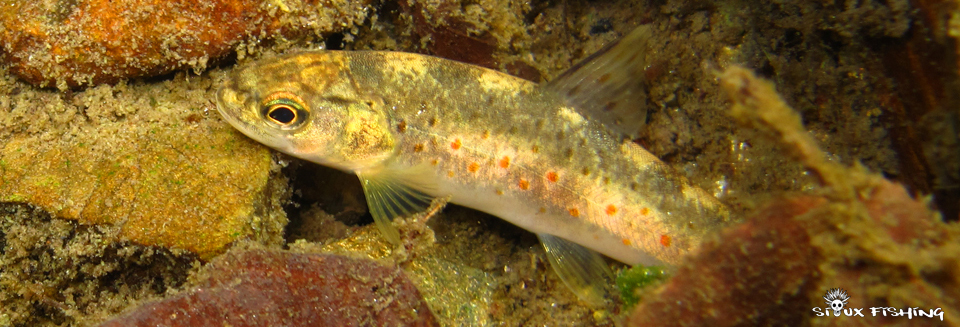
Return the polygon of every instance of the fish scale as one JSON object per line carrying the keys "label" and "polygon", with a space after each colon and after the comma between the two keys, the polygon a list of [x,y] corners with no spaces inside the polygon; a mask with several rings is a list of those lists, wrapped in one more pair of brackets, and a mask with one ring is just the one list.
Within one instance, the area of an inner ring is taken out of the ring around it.
{"label": "fish scale", "polygon": [[[620,138],[565,106],[558,96],[543,93],[532,82],[458,63],[432,58],[417,61],[421,74],[401,76],[394,71],[375,68],[391,66],[387,62],[404,62],[414,54],[350,52],[349,70],[358,83],[375,89],[384,100],[391,126],[404,126],[403,131],[398,128],[397,158],[409,167],[429,163],[436,172],[437,195],[450,195],[452,202],[504,217],[515,224],[536,233],[548,233],[576,242],[627,263],[676,263],[680,255],[699,242],[699,234],[689,230],[690,224],[698,225],[717,217],[693,217],[684,221],[666,218],[662,208],[675,205],[666,202],[682,196],[683,185],[673,171],[657,163],[640,166],[622,154]],[[457,88],[445,88],[453,80],[457,81]],[[661,242],[665,237],[671,240],[667,246]],[[651,175],[642,169],[658,171]]]}
{"label": "fish scale", "polygon": [[[227,121],[252,138],[289,154],[359,175],[378,226],[392,242],[400,241],[388,219],[420,209],[433,197],[450,196],[450,202],[487,212],[538,234],[556,271],[582,297],[591,297],[576,289],[598,277],[582,271],[599,262],[579,246],[586,247],[628,264],[676,264],[710,233],[731,222],[728,212],[713,196],[690,184],[684,177],[632,142],[610,125],[626,121],[610,108],[641,105],[633,93],[623,61],[639,61],[635,44],[614,46],[547,85],[540,85],[484,68],[419,54],[367,51],[332,51],[304,52],[278,57],[238,69],[218,94],[218,107]],[[607,81],[620,83],[604,89]]]}

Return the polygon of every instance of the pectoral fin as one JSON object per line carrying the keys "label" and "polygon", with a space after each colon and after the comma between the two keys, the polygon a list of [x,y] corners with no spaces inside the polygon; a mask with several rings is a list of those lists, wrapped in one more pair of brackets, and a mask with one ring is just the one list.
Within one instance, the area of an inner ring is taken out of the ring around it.
{"label": "pectoral fin", "polygon": [[554,270],[567,287],[571,290],[583,301],[596,307],[602,306],[609,286],[613,281],[613,275],[601,256],[594,251],[572,242],[556,236],[540,233],[538,236],[545,250],[550,263]]}
{"label": "pectoral fin", "polygon": [[391,222],[394,217],[410,215],[427,209],[430,205],[433,197],[420,190],[429,189],[429,184],[423,178],[427,175],[420,173],[418,168],[396,169],[387,168],[371,172],[358,172],[357,174],[360,179],[370,211],[376,225],[388,241],[394,244],[400,244],[401,242],[398,230]]}

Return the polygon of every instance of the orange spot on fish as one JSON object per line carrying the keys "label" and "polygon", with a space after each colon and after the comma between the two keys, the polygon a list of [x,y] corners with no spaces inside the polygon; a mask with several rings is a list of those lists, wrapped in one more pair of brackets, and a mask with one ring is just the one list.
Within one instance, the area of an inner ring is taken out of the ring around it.
{"label": "orange spot on fish", "polygon": [[610,78],[610,73],[608,73],[600,76],[597,80],[600,83],[606,83]]}
{"label": "orange spot on fish", "polygon": [[435,165],[434,166],[438,165],[438,160],[435,159],[431,161],[431,165]]}
{"label": "orange spot on fish", "polygon": [[454,150],[459,150],[462,144],[460,139],[456,139],[452,142],[451,143],[451,148]]}
{"label": "orange spot on fish", "polygon": [[580,214],[579,210],[576,208],[570,208],[569,211],[570,215],[574,217],[578,217]]}
{"label": "orange spot on fish", "polygon": [[547,172],[546,176],[547,180],[554,183],[558,181],[558,176],[556,172],[554,172],[550,171],[552,172]]}
{"label": "orange spot on fish", "polygon": [[448,177],[454,177],[455,175],[454,171],[450,170],[452,171],[448,171],[448,174],[447,172]]}
{"label": "orange spot on fish", "polygon": [[475,162],[472,162],[467,168],[469,172],[473,172],[473,173],[477,172],[479,168],[479,164]]}
{"label": "orange spot on fish", "polygon": [[660,242],[664,247],[669,247],[671,243],[671,238],[667,235],[661,235]]}
{"label": "orange spot on fish", "polygon": [[617,104],[618,103],[610,101],[612,102],[607,102],[604,107],[603,110],[608,111],[612,111],[616,106]]}
{"label": "orange spot on fish", "polygon": [[625,245],[629,246],[631,245],[631,241],[627,239],[622,239],[622,243]]}
{"label": "orange spot on fish", "polygon": [[611,204],[607,206],[605,211],[607,214],[612,216],[613,215],[617,213],[617,207]]}
{"label": "orange spot on fish", "polygon": [[540,207],[539,210],[540,213],[544,213],[546,212],[546,208],[542,207]]}
{"label": "orange spot on fish", "polygon": [[645,215],[644,216],[648,215],[650,210],[648,208],[644,207],[640,210],[641,215]]}
{"label": "orange spot on fish", "polygon": [[419,143],[417,144],[415,144],[414,149],[415,152],[419,152],[423,151],[424,147],[424,145]]}
{"label": "orange spot on fish", "polygon": [[497,196],[498,195],[502,195],[505,193],[502,190],[498,189],[496,191]]}
{"label": "orange spot on fish", "polygon": [[504,156],[498,163],[500,167],[505,169],[509,167],[510,165],[510,160],[508,156]]}
{"label": "orange spot on fish", "polygon": [[520,179],[518,183],[519,188],[523,190],[528,190],[529,188],[529,183],[528,181],[524,179]]}

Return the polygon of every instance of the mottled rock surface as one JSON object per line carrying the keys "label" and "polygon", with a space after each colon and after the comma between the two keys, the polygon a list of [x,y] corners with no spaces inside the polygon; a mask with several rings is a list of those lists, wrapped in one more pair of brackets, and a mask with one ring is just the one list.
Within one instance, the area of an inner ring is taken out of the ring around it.
{"label": "mottled rock surface", "polygon": [[290,193],[268,150],[249,140],[219,120],[210,101],[221,74],[198,78],[181,77],[150,83],[103,85],[76,92],[60,92],[35,88],[3,72],[0,77],[0,114],[0,211],[0,304],[0,325],[23,326],[54,325],[79,325],[117,313],[133,301],[154,297],[181,286],[190,270],[224,251],[237,240],[249,240],[268,246],[280,246],[287,219],[281,206]]}
{"label": "mottled rock surface", "polygon": [[42,136],[24,136],[8,139],[0,145],[0,201],[27,203],[42,208],[60,218],[76,220],[83,224],[117,225],[121,227],[121,236],[134,242],[188,250],[209,258],[237,238],[250,236],[258,229],[255,211],[264,206],[270,163],[269,154],[227,126],[202,124],[184,124],[176,129],[158,127],[142,129],[137,124],[118,124],[104,129],[79,133],[69,140],[60,142],[45,141]]}
{"label": "mottled rock surface", "polygon": [[241,0],[198,1],[182,0],[56,1],[10,1],[0,2],[4,9],[0,16],[0,44],[5,52],[4,58],[17,75],[35,85],[64,87],[115,82],[120,79],[161,74],[185,67],[202,70],[210,63],[236,50],[242,54],[249,47],[277,39],[296,38],[335,32],[352,27],[366,17],[366,1],[319,0],[269,1]]}
{"label": "mottled rock surface", "polygon": [[201,263],[196,254],[153,246],[146,246],[121,240],[119,227],[104,225],[82,225],[73,220],[56,218],[38,208],[26,205],[5,203],[0,205],[0,299],[0,326],[37,326],[90,325],[122,311],[133,303],[180,287],[187,279],[188,273]]}
{"label": "mottled rock surface", "polygon": [[281,251],[252,250],[230,252],[217,258],[206,267],[204,273],[208,279],[191,290],[158,302],[148,303],[100,326],[156,326],[160,325],[197,326],[228,325],[238,326],[439,326],[415,287],[399,268],[383,266],[369,259],[362,259],[330,254],[293,253]]}
{"label": "mottled rock surface", "polygon": [[223,252],[226,245],[240,238],[252,237],[276,245],[285,219],[274,196],[286,191],[271,180],[271,161],[269,152],[208,114],[215,109],[209,99],[215,91],[215,81],[198,79],[193,83],[177,84],[171,83],[104,86],[67,94],[48,91],[22,90],[18,82],[4,84],[10,92],[5,101],[21,104],[16,109],[0,113],[0,202],[24,203],[41,208],[59,218],[75,220],[83,224],[98,224],[120,227],[122,238],[138,243],[187,250],[206,258]]}
{"label": "mottled rock surface", "polygon": [[[924,326],[941,323],[940,318],[872,317],[870,307],[917,308],[927,310],[940,308],[947,318],[960,309],[960,295],[954,286],[960,283],[955,256],[959,250],[960,230],[937,221],[926,205],[909,197],[902,186],[879,181],[878,185],[855,204],[832,202],[820,197],[799,197],[778,201],[761,210],[747,222],[724,232],[691,257],[662,288],[646,295],[629,319],[628,326],[764,326],[780,324],[822,326]],[[845,308],[864,308],[865,317],[818,317],[812,307],[827,308],[823,298],[828,289],[843,288],[851,297]]]}
{"label": "mottled rock surface", "polygon": [[805,294],[816,284],[816,266],[819,262],[819,253],[812,247],[804,225],[790,219],[794,216],[801,215],[826,201],[819,198],[798,198],[775,204],[762,210],[749,221],[724,233],[713,241],[703,245],[702,249],[676,272],[664,287],[654,293],[644,295],[644,299],[631,316],[629,326],[661,325],[680,326],[762,326],[788,321],[802,321],[810,308]]}

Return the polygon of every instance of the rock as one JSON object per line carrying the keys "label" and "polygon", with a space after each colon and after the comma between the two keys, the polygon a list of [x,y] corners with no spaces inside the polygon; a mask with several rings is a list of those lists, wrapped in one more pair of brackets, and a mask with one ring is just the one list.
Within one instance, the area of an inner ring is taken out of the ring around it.
{"label": "rock", "polygon": [[490,319],[495,283],[495,277],[491,274],[465,264],[452,262],[445,259],[442,253],[436,245],[433,230],[426,226],[426,222],[445,205],[446,201],[436,200],[431,209],[408,218],[399,218],[394,220],[404,240],[404,245],[398,248],[387,242],[379,231],[373,224],[353,229],[344,237],[332,242],[328,242],[320,246],[304,242],[298,242],[291,245],[292,251],[318,251],[343,254],[381,260],[396,260],[420,291],[425,301],[442,325],[449,326],[480,326],[494,323]]}
{"label": "rock", "polygon": [[200,326],[222,325],[241,326],[439,326],[415,287],[398,267],[385,267],[369,259],[362,259],[330,254],[293,253],[284,251],[251,250],[229,252],[210,263],[205,272],[208,279],[192,290],[157,302],[146,304],[100,326],[155,326],[159,325]]}
{"label": "rock", "polygon": [[76,220],[83,224],[120,225],[122,238],[139,243],[189,250],[207,258],[219,252],[228,244],[239,238],[252,236],[258,230],[254,215],[255,210],[266,205],[262,198],[267,186],[270,161],[268,152],[225,125],[205,125],[183,127],[193,131],[186,133],[160,128],[119,130],[104,138],[97,132],[81,135],[73,142],[47,142],[38,137],[17,137],[2,144],[0,154],[0,202],[21,202],[40,207],[57,217]]}
{"label": "rock", "polygon": [[250,238],[271,245],[281,244],[286,218],[280,203],[287,189],[284,180],[273,173],[270,152],[220,120],[211,101],[217,82],[210,79],[193,79],[192,83],[181,80],[173,82],[115,86],[103,85],[66,96],[56,92],[18,87],[22,91],[10,92],[10,101],[18,104],[14,110],[0,113],[0,202],[22,203],[42,209],[54,217],[76,221],[83,225],[109,226],[119,228],[118,238],[104,241],[125,241],[193,252],[205,260],[223,252],[228,244],[240,239]]}
{"label": "rock", "polygon": [[[924,203],[912,199],[902,186],[878,179],[872,190],[862,193],[858,201],[851,203],[819,197],[802,196],[779,201],[762,210],[742,225],[728,229],[712,241],[707,243],[679,269],[666,285],[645,297],[629,319],[629,326],[661,325],[676,326],[760,326],[781,324],[823,326],[856,324],[864,326],[887,325],[917,326],[940,323],[939,318],[873,317],[869,310],[874,307],[915,308],[926,311],[940,308],[942,312],[957,312],[960,296],[952,285],[960,284],[955,257],[960,250],[957,240],[960,236],[957,226],[941,223]],[[835,317],[818,316],[813,309],[828,307],[823,298],[828,289],[841,288],[851,297],[845,308],[863,308],[864,317],[854,320]]]}
{"label": "rock", "polygon": [[224,0],[199,2],[183,0],[92,0],[88,1],[3,1],[4,10],[0,15],[0,42],[14,73],[33,84],[63,88],[104,83],[112,83],[124,78],[158,75],[187,67],[202,71],[210,61],[220,58],[235,50],[242,56],[248,47],[279,38],[287,39],[336,32],[353,26],[365,19],[368,1],[320,0],[288,0],[280,1]]}
{"label": "rock", "polygon": [[[816,326],[851,325],[874,326],[879,325],[916,326],[940,323],[937,318],[872,316],[872,308],[916,309],[951,313],[960,310],[960,294],[955,290],[960,281],[956,257],[960,252],[960,229],[957,224],[948,224],[922,200],[913,199],[903,186],[866,171],[860,166],[846,167],[828,158],[803,126],[799,115],[783,102],[770,83],[739,67],[730,67],[719,78],[733,104],[730,113],[744,125],[757,128],[779,144],[784,157],[800,162],[819,177],[822,187],[819,196],[796,196],[770,204],[743,224],[725,230],[688,257],[670,281],[644,299],[629,318],[628,326],[660,325],[683,326],[756,326],[775,325]],[[830,306],[825,301],[828,290],[842,288],[849,297],[844,308],[864,310],[864,317],[829,317],[816,311]]]}
{"label": "rock", "polygon": [[943,323],[940,318],[912,317],[872,316],[870,310],[875,307],[902,309],[914,308],[926,311],[938,309],[945,314],[947,322],[953,313],[960,312],[960,294],[955,285],[960,284],[959,266],[956,259],[960,252],[960,225],[943,223],[940,216],[930,209],[928,200],[914,200],[902,185],[879,179],[871,188],[863,191],[856,205],[832,203],[824,213],[806,219],[823,219],[830,222],[829,229],[819,233],[811,233],[814,247],[825,256],[817,272],[824,277],[816,288],[808,295],[809,307],[828,307],[823,298],[828,289],[839,288],[844,289],[850,298],[845,308],[862,308],[866,317],[810,317],[812,326],[858,325],[863,326],[924,326]]}
{"label": "rock", "polygon": [[37,208],[19,204],[0,203],[0,295],[0,326],[86,326],[118,313],[133,303],[163,295],[169,290],[179,289],[186,281],[189,272],[202,263],[196,255],[186,251],[178,251],[117,241],[118,227],[81,225],[75,221],[56,218]]}
{"label": "rock", "polygon": [[774,204],[762,210],[746,223],[728,229],[720,236],[702,245],[699,251],[678,268],[674,276],[661,288],[652,294],[645,294],[641,302],[629,318],[628,326],[666,325],[672,326],[760,326],[789,321],[798,321],[808,314],[810,306],[806,296],[817,283],[816,265],[819,261],[819,254],[811,245],[803,223],[791,219],[825,203],[823,198],[801,197]]}

